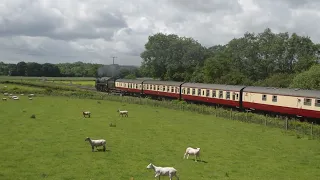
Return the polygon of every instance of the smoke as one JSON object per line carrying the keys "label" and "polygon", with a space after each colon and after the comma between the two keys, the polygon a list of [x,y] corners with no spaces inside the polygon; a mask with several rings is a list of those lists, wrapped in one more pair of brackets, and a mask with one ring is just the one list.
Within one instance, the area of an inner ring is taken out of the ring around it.
{"label": "smoke", "polygon": [[120,66],[116,64],[112,65],[106,65],[99,68],[98,67],[97,73],[98,77],[108,77],[119,76],[120,74]]}

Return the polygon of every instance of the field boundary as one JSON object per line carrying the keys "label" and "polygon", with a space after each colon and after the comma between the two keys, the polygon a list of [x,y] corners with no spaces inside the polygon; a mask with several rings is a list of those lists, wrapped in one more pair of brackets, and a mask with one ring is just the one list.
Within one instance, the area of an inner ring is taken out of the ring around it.
{"label": "field boundary", "polygon": [[[297,138],[302,138],[300,137],[306,136],[310,139],[316,139],[320,140],[320,126],[312,123],[306,123],[295,120],[290,120],[286,118],[271,117],[253,113],[249,112],[239,112],[221,108],[202,105],[189,104],[184,101],[175,100],[171,101],[165,101],[167,100],[160,101],[154,100],[147,98],[136,97],[120,96],[109,95],[106,93],[101,92],[89,91],[75,87],[50,83],[23,82],[17,81],[7,81],[0,81],[0,83],[21,85],[33,87],[43,88],[43,91],[27,91],[19,88],[13,89],[9,93],[34,93],[52,96],[65,96],[75,98],[83,98],[99,100],[103,100],[114,101],[124,103],[144,105],[148,105],[154,107],[160,107],[183,111],[187,111],[194,112],[201,114],[212,115],[216,117],[248,123],[258,124],[269,127],[279,128],[290,134],[296,135]],[[0,92],[3,93],[7,91],[0,87]]]}

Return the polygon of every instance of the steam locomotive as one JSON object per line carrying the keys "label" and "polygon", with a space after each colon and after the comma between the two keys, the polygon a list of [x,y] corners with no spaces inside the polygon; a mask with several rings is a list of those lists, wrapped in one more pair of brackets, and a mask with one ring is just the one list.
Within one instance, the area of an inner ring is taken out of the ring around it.
{"label": "steam locomotive", "polygon": [[168,81],[164,81],[145,79],[119,79],[112,77],[103,77],[96,79],[95,87],[97,91],[110,92],[117,92],[123,95],[138,96],[149,96],[157,98],[168,98],[217,105],[227,106],[243,110],[255,111],[292,116],[300,118],[310,119],[320,122],[320,91],[312,90],[281,88],[265,87],[230,85],[215,84],[195,83]]}

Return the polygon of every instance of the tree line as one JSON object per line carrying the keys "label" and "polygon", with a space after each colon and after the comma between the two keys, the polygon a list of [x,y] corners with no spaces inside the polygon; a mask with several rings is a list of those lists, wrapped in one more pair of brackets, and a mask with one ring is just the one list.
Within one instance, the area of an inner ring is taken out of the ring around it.
{"label": "tree line", "polygon": [[149,37],[144,50],[141,54],[142,64],[140,71],[142,75],[165,80],[211,83],[237,85],[247,85],[262,86],[283,87],[313,89],[320,89],[320,63],[319,59],[320,51],[320,44],[313,43],[309,37],[301,36],[295,33],[290,35],[288,32],[278,33],[274,33],[268,27],[262,32],[257,34],[246,32],[243,37],[233,39],[224,45],[217,45],[210,47],[205,47],[195,40],[189,37],[180,37],[174,34],[168,34],[158,33]]}
{"label": "tree line", "polygon": [[244,85],[301,88],[306,89],[320,89],[320,63],[319,59],[320,51],[320,44],[313,43],[309,37],[301,36],[295,33],[289,34],[288,32],[276,33],[272,32],[268,27],[262,32],[257,34],[246,32],[242,37],[233,39],[224,45],[217,45],[210,47],[206,47],[202,45],[197,41],[189,37],[180,37],[174,34],[168,34],[158,33],[148,37],[148,41],[145,45],[145,49],[140,55],[142,59],[141,67],[130,66],[94,64],[81,62],[53,64],[47,63],[41,64],[34,62],[20,62],[16,64],[6,64],[0,61],[0,75],[11,76],[80,77],[87,77],[116,76],[119,78],[124,78],[151,77],[162,80],[182,81],[206,83],[211,83],[235,85]]}
{"label": "tree line", "polygon": [[[140,75],[137,67],[133,66],[122,66],[117,64],[111,65],[107,65],[87,63],[80,62],[70,63],[63,63],[55,64],[47,63],[41,64],[34,62],[27,62],[21,61],[16,64],[0,62],[0,76],[16,76],[45,77],[89,77],[108,76],[112,76],[112,70],[114,70],[114,74],[121,78],[126,78],[124,77],[131,78],[140,77]],[[98,73],[100,68],[102,70],[100,74]]]}

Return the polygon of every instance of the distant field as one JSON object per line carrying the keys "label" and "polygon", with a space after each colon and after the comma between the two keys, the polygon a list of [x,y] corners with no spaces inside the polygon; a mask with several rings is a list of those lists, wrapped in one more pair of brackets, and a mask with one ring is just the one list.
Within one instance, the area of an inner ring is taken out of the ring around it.
{"label": "distant field", "polygon": [[[69,84],[73,84],[85,86],[92,86],[92,88],[95,84],[95,81],[93,80],[89,80],[85,81],[81,80],[83,81],[78,80],[80,81],[54,81],[54,82],[54,83],[58,83]],[[48,82],[53,82],[52,80]]]}
{"label": "distant field", "polygon": [[0,76],[0,80],[7,80],[5,79],[10,80],[40,80],[45,79],[51,81],[53,80],[58,81],[88,81],[93,80],[91,81],[95,80],[95,77],[32,77],[16,76]]}
{"label": "distant field", "polygon": [[[208,180],[217,179],[240,180],[257,179],[261,180],[280,179],[317,179],[320,175],[320,146],[318,141],[301,138],[284,134],[279,129],[215,118],[211,116],[160,108],[154,108],[147,106],[125,104],[114,102],[103,101],[99,103],[95,100],[57,97],[35,97],[33,101],[29,101],[26,97],[22,96],[20,101],[9,100],[0,102],[0,134],[2,138],[0,145],[0,179],[110,179],[129,180],[131,176],[136,180],[147,180],[154,179],[154,173],[145,167],[151,162],[159,166],[172,166],[177,169],[181,180]],[[83,140],[88,136],[95,138],[105,138],[107,142],[107,152],[98,152],[92,153],[89,143]],[[187,146],[201,147],[203,162],[194,163],[192,155],[188,160],[181,159]],[[119,108],[129,110],[129,118],[120,118],[115,110]],[[81,113],[84,109],[92,112],[92,118],[83,118]],[[116,123],[118,127],[108,127],[111,122]],[[30,119],[31,114],[36,114],[36,119]]]}

